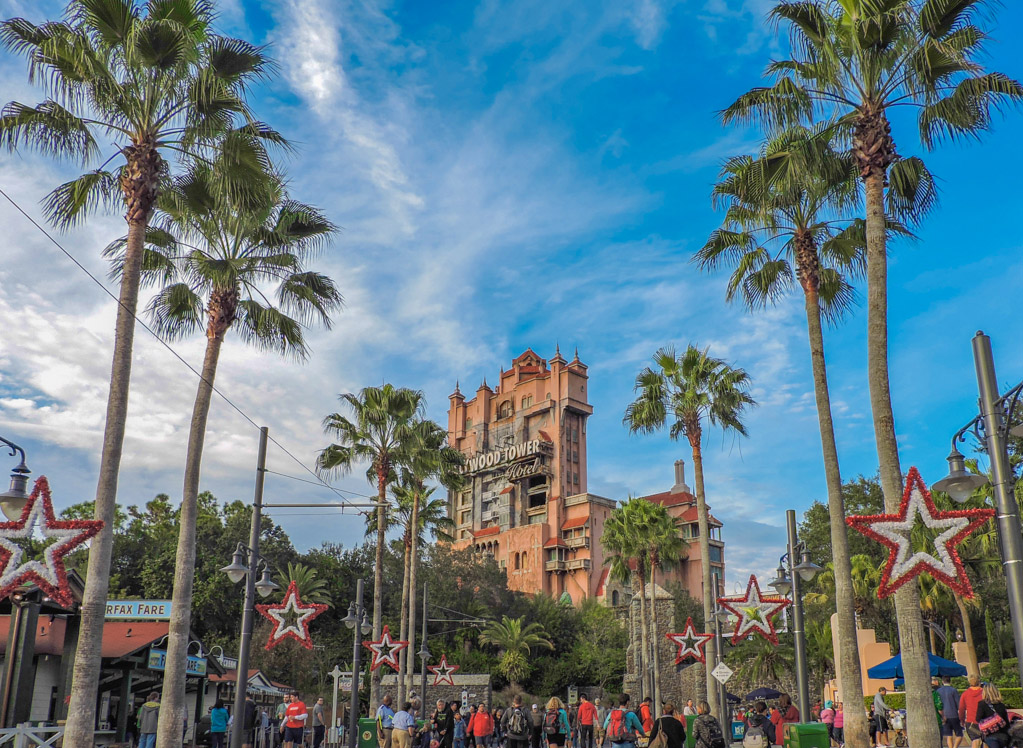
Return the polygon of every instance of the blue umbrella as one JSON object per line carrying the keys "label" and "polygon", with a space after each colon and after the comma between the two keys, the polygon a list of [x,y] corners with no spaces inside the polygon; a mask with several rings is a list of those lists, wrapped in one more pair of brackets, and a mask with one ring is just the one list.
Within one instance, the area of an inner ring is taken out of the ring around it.
{"label": "blue umbrella", "polygon": [[765,687],[761,687],[753,691],[745,696],[745,701],[767,700],[779,698],[782,694],[777,690]]}
{"label": "blue umbrella", "polygon": [[[966,667],[956,662],[929,653],[930,676],[960,676],[968,674]],[[867,670],[868,677],[875,679],[889,679],[902,678],[904,675],[902,667],[901,654],[900,654]]]}

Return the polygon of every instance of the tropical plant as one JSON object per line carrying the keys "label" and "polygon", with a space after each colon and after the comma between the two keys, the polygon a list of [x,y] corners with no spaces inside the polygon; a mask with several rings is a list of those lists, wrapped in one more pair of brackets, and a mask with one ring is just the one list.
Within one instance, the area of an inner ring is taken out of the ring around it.
{"label": "tropical plant", "polygon": [[332,605],[331,598],[326,581],[318,576],[317,569],[302,562],[289,562],[285,570],[278,571],[274,578],[276,583],[283,589],[287,588],[291,582],[295,582],[298,589],[298,593],[303,603],[310,603]]}
{"label": "tropical plant", "polygon": [[[854,302],[852,279],[862,271],[865,260],[864,221],[853,217],[858,198],[857,171],[853,154],[835,149],[829,130],[793,125],[768,140],[757,156],[741,155],[726,161],[713,194],[715,204],[728,207],[723,223],[694,258],[704,269],[733,268],[726,290],[729,302],[738,297],[753,311],[775,303],[798,282],[803,294],[813,380],[827,489],[831,547],[837,607],[839,650],[843,661],[841,690],[852,704],[862,700],[862,686],[841,475],[834,430],[824,351],[823,321],[838,321]],[[851,732],[863,729],[860,713],[849,714]],[[931,178],[921,164],[916,165],[918,180]],[[904,233],[902,226],[890,220],[890,230]]]}
{"label": "tropical plant", "polygon": [[[197,502],[206,428],[222,347],[228,333],[235,330],[247,344],[302,360],[307,354],[303,325],[316,321],[329,329],[332,315],[341,307],[341,296],[329,277],[304,269],[304,262],[332,236],[336,228],[316,209],[289,199],[276,175],[268,174],[245,195],[223,195],[216,186],[225,178],[219,173],[220,160],[211,168],[200,164],[170,182],[160,195],[156,225],[147,230],[140,283],[160,287],[146,310],[158,334],[173,341],[204,330],[206,347],[188,435],[164,689],[161,703],[172,713],[179,705],[184,708],[187,652],[190,639],[193,579],[195,572]],[[113,260],[115,277],[123,272],[127,237],[112,243],[103,253]],[[267,295],[266,284],[276,284],[275,302]]]}
{"label": "tropical plant", "polygon": [[991,614],[990,610],[985,610],[985,629],[987,641],[989,664],[987,670],[987,676],[992,679],[999,679],[1004,675],[1003,664],[1003,660],[1000,640],[998,636],[996,625]]}
{"label": "tropical plant", "polygon": [[[902,497],[902,480],[889,385],[887,325],[887,237],[885,211],[885,185],[912,179],[912,175],[892,167],[897,158],[889,115],[898,107],[916,108],[919,139],[928,149],[942,139],[977,136],[990,126],[992,109],[1023,98],[1023,86],[1001,73],[987,73],[978,62],[988,35],[974,22],[986,4],[979,0],[803,0],[779,2],[770,13],[772,21],[788,24],[791,57],[769,64],[767,74],[776,78],[773,85],[756,88],[743,95],[723,112],[724,122],[761,121],[772,129],[826,117],[852,132],[852,144],[865,194],[868,303],[868,381],[882,486],[888,511],[896,511]],[[918,596],[914,585],[905,585],[894,595],[906,683],[909,721],[923,743],[937,743],[939,738],[928,687],[929,671]],[[850,748],[865,748],[867,736],[858,730],[848,730]],[[927,204],[928,195],[916,194],[916,204]],[[913,194],[912,184],[903,184],[898,191]],[[933,186],[920,184],[925,194]]]}
{"label": "tropical plant", "polygon": [[[399,456],[423,407],[423,394],[419,391],[384,384],[380,387],[366,387],[359,394],[345,393],[338,398],[351,411],[352,419],[341,413],[328,414],[323,423],[325,432],[337,440],[321,451],[317,461],[317,469],[328,476],[348,474],[359,464],[368,462],[367,479],[377,487],[377,539],[373,597],[373,637],[378,640],[382,633],[383,568],[387,523],[387,488],[395,479]],[[371,711],[379,704],[381,672],[378,668],[372,672],[370,690]]]}
{"label": "tropical plant", "polygon": [[535,622],[524,625],[524,618],[510,618],[505,614],[500,622],[491,621],[480,635],[480,643],[492,645],[500,651],[498,670],[508,678],[514,690],[521,691],[520,681],[529,673],[529,656],[534,649],[543,648],[553,650],[554,646],[541,625]]}
{"label": "tropical plant", "polygon": [[784,679],[790,678],[795,671],[793,647],[788,644],[775,645],[771,642],[759,636],[754,636],[741,642],[729,651],[726,660],[731,663],[740,679],[749,683],[779,683]]}
{"label": "tropical plant", "polygon": [[[702,440],[705,422],[720,427],[726,432],[745,436],[747,430],[741,421],[747,409],[757,405],[749,393],[750,379],[746,372],[690,345],[681,356],[677,356],[673,347],[668,346],[657,351],[653,357],[655,368],[646,368],[638,375],[635,386],[637,397],[627,408],[624,420],[631,432],[653,433],[668,424],[670,438],[674,440],[684,436],[690,444],[694,466],[700,550],[702,562],[704,621],[710,621],[717,596],[710,563],[710,529],[704,482],[702,454]],[[720,713],[717,701],[717,688],[708,668],[704,668],[706,676],[708,697],[713,713]],[[716,655],[716,643],[712,641],[706,646],[710,662]]]}
{"label": "tropical plant", "polygon": [[[233,168],[231,182],[218,184],[220,190],[245,189],[252,166],[258,173],[264,166],[236,156],[255,138],[284,142],[277,133],[253,119],[245,99],[247,88],[272,70],[261,48],[213,33],[214,8],[207,0],[151,0],[143,5],[133,0],[69,0],[63,19],[38,25],[19,17],[0,23],[0,46],[28,58],[30,80],[43,85],[47,99],[35,106],[9,101],[0,114],[0,146],[33,148],[50,156],[98,166],[54,190],[43,203],[48,219],[62,229],[81,222],[96,209],[123,206],[129,231],[116,315],[114,351],[96,498],[96,518],[105,522],[104,530],[92,541],[65,736],[68,745],[87,745],[94,733],[105,607],[108,595],[116,489],[126,421],[135,320],[145,233],[170,167],[166,153],[205,159],[214,145],[220,148]],[[160,710],[167,722],[183,723],[184,705],[169,703]],[[160,748],[171,745],[161,729]]]}

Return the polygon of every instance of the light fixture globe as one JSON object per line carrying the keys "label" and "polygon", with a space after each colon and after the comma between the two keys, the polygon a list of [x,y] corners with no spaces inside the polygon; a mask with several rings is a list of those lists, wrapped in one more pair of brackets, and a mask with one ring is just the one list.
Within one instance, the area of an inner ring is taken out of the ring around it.
{"label": "light fixture globe", "polygon": [[350,602],[347,614],[342,620],[342,621],[348,629],[354,629],[358,622],[356,606],[355,602]]}
{"label": "light fixture globe", "polygon": [[949,474],[932,485],[932,489],[946,493],[955,501],[959,503],[965,503],[972,496],[974,492],[987,484],[988,480],[985,476],[969,473],[966,469],[964,457],[954,445],[952,450],[947,459],[949,466]]}
{"label": "light fixture globe", "polygon": [[780,594],[784,596],[790,593],[792,587],[792,583],[788,576],[784,567],[779,566],[777,570],[777,577],[768,584]]}
{"label": "light fixture globe", "polygon": [[801,580],[805,582],[809,582],[819,573],[824,569],[811,561],[808,552],[804,551],[802,555],[801,563],[795,567],[794,571],[799,574]]}
{"label": "light fixture globe", "polygon": [[23,459],[19,465],[12,470],[10,488],[6,491],[0,494],[0,510],[11,521],[19,520],[29,497],[27,489],[29,471]]}
{"label": "light fixture globe", "polygon": [[255,584],[255,588],[259,595],[265,598],[275,591],[280,589],[279,585],[277,584],[271,579],[269,569],[264,567],[260,580]]}
{"label": "light fixture globe", "polygon": [[244,564],[245,556],[241,549],[236,549],[233,555],[231,564],[222,568],[221,571],[226,573],[231,582],[238,583],[242,581],[248,572],[248,567]]}
{"label": "light fixture globe", "polygon": [[371,634],[373,629],[368,617],[367,613],[364,611],[362,616],[361,629],[362,634],[367,636]]}

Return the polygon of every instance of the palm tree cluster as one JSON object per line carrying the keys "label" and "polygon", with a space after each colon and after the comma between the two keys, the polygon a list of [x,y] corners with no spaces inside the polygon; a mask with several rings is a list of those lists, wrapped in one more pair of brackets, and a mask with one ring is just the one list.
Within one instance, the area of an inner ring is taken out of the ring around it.
{"label": "palm tree cluster", "polygon": [[[652,695],[655,704],[661,703],[659,650],[661,650],[657,617],[656,579],[658,571],[673,569],[688,556],[688,544],[681,538],[678,520],[670,515],[664,506],[642,499],[633,498],[619,505],[611,514],[605,524],[601,541],[612,578],[631,585],[639,606],[640,649],[633,652],[640,676],[642,693]],[[630,641],[635,642],[635,636],[630,636]]]}
{"label": "palm tree cluster", "polygon": [[[373,595],[373,638],[379,638],[383,627],[383,600],[384,552],[388,528],[399,523],[403,530],[404,570],[399,630],[401,641],[416,630],[416,593],[419,551],[426,539],[427,530],[444,532],[452,526],[446,512],[446,502],[431,499],[434,489],[426,484],[435,479],[450,490],[461,486],[460,468],[464,459],[460,452],[447,445],[447,431],[424,417],[425,401],[422,392],[385,383],[380,387],[368,387],[357,393],[341,394],[340,400],[349,413],[332,413],[324,419],[324,429],[335,441],[322,450],[317,461],[318,469],[326,476],[345,475],[364,463],[368,465],[366,477],[377,490],[377,508],[375,517],[368,517],[371,533],[376,533],[376,556]],[[404,650],[399,663],[397,702],[402,703],[412,683],[411,661]],[[377,669],[372,675],[370,693],[371,709],[379,703],[381,674]],[[389,493],[397,501],[397,511],[390,502]]]}
{"label": "palm tree cluster", "polygon": [[342,299],[330,278],[306,269],[304,263],[329,241],[336,229],[317,209],[292,200],[268,149],[288,147],[285,138],[255,117],[246,100],[252,86],[271,77],[276,67],[261,47],[214,32],[215,8],[209,0],[69,0],[62,20],[37,24],[18,17],[0,23],[0,45],[28,60],[30,80],[43,88],[45,99],[34,106],[12,100],[0,112],[0,144],[11,149],[27,148],[91,167],[85,174],[54,189],[43,204],[49,220],[60,228],[72,227],[100,208],[124,210],[128,233],[106,249],[120,286],[111,377],[94,515],[106,524],[91,546],[65,739],[76,746],[91,743],[95,723],[102,634],[109,579],[118,476],[127,417],[134,328],[140,288],[153,285],[158,290],[146,310],[159,332],[171,340],[203,329],[208,341],[189,429],[167,661],[158,738],[161,748],[180,743],[195,559],[196,503],[207,420],[221,347],[230,329],[258,347],[302,359],[308,353],[303,330],[313,321],[328,326]]}
{"label": "palm tree cluster", "polygon": [[[882,487],[888,511],[896,510],[902,496],[902,480],[890,393],[887,335],[887,263],[889,239],[906,233],[936,202],[934,179],[918,157],[899,157],[889,118],[898,107],[916,110],[919,142],[929,150],[943,140],[977,136],[989,127],[995,109],[1023,98],[1023,87],[1003,74],[986,71],[980,62],[987,36],[978,23],[987,3],[977,0],[781,0],[770,12],[770,19],[788,31],[788,57],[767,65],[768,84],[745,93],[722,112],[723,122],[761,124],[767,138],[761,152],[728,160],[714,192],[714,201],[727,207],[724,222],[694,258],[704,268],[731,267],[727,297],[741,299],[751,310],[774,303],[797,282],[803,292],[830,513],[833,558],[830,571],[837,613],[843,701],[859,704],[862,694],[854,615],[854,577],[846,533],[839,466],[825,365],[822,322],[837,322],[854,298],[854,281],[865,275],[867,288],[868,382]],[[906,683],[909,729],[925,743],[939,740],[928,687],[929,671],[918,587],[906,584],[896,593],[895,602]],[[869,737],[862,710],[847,711],[846,736],[850,748],[865,748]]]}

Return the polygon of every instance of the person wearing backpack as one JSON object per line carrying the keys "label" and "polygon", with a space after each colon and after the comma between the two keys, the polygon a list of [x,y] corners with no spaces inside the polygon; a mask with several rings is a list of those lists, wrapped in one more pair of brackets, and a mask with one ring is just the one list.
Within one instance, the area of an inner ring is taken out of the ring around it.
{"label": "person wearing backpack", "polygon": [[825,702],[820,713],[820,719],[823,724],[825,724],[829,739],[829,743],[834,740],[834,727],[835,711],[833,707],[833,702],[829,700]]}
{"label": "person wearing backpack", "polygon": [[597,718],[597,709],[585,694],[580,694],[580,702],[577,713],[577,720],[579,735],[579,744],[578,748],[594,748],[594,725]]}
{"label": "person wearing backpack", "polygon": [[710,712],[709,704],[705,701],[701,701],[697,706],[697,717],[693,725],[693,735],[696,748],[727,748],[720,723]]}
{"label": "person wearing backpack", "polygon": [[516,695],[513,700],[512,707],[504,712],[501,722],[503,730],[508,738],[508,748],[529,748],[530,735],[533,727],[532,719],[528,711],[524,709],[521,695]]}
{"label": "person wearing backpack", "polygon": [[604,728],[607,736],[613,747],[622,748],[635,748],[636,739],[646,735],[641,722],[635,714],[627,709],[630,699],[629,695],[624,693],[619,696],[619,704],[618,708],[610,710],[605,720]]}
{"label": "person wearing backpack", "polygon": [[598,698],[593,701],[595,707],[596,715],[594,723],[594,736],[596,748],[604,748],[605,738],[604,727],[604,723],[607,715],[608,709],[602,705],[601,699]]}
{"label": "person wearing backpack", "polygon": [[563,703],[558,697],[552,697],[547,703],[543,721],[543,732],[549,746],[564,746],[570,731],[567,712]]}
{"label": "person wearing backpack", "polygon": [[774,726],[767,714],[767,704],[763,701],[758,701],[751,712],[746,716],[743,741],[744,748],[768,748],[775,743],[775,735]]}
{"label": "person wearing backpack", "polygon": [[472,722],[472,732],[475,737],[476,745],[482,748],[490,748],[494,732],[494,721],[485,704],[480,704],[477,712]]}
{"label": "person wearing backpack", "polygon": [[654,721],[649,737],[648,748],[684,748],[686,737],[685,727],[675,714],[675,708],[672,702],[663,704],[661,717]]}

